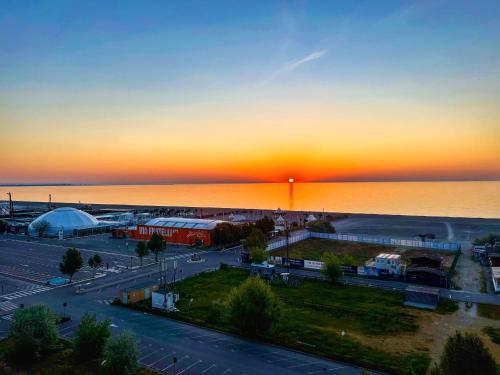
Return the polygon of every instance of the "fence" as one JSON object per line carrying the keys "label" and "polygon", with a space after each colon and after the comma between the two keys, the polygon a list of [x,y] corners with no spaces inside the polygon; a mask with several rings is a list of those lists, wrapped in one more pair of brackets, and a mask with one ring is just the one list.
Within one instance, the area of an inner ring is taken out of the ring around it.
{"label": "fence", "polygon": [[346,241],[360,242],[378,244],[422,248],[444,251],[456,252],[460,250],[460,245],[456,243],[433,241],[422,241],[410,239],[396,239],[388,237],[364,235],[362,234],[358,235],[350,234],[310,232],[310,237],[315,238],[320,238],[333,240]]}
{"label": "fence", "polygon": [[[311,237],[311,232],[307,231],[306,231],[299,234],[289,236],[288,243],[291,244],[304,240]],[[286,246],[287,241],[288,240],[284,239],[283,240],[275,241],[268,244],[266,250],[267,252]]]}

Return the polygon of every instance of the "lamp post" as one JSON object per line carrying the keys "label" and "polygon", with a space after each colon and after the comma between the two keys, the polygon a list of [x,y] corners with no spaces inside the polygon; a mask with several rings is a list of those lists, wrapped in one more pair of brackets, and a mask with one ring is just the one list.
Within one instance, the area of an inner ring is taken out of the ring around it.
{"label": "lamp post", "polygon": [[290,273],[290,269],[289,252],[289,232],[288,223],[286,219],[285,220],[285,230],[286,244],[286,248],[287,266],[287,272]]}

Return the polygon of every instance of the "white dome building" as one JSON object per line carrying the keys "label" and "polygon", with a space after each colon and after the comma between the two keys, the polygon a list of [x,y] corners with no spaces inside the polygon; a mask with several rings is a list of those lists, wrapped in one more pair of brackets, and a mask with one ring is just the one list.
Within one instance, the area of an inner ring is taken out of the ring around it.
{"label": "white dome building", "polygon": [[48,227],[44,234],[49,237],[53,237],[58,236],[60,230],[63,230],[63,236],[73,235],[74,231],[77,230],[91,229],[99,226],[99,223],[97,219],[91,215],[87,213],[77,209],[69,207],[61,207],[43,214],[34,220],[28,227],[28,234],[32,236],[38,236],[38,232],[37,227],[38,223],[44,222],[48,222]]}

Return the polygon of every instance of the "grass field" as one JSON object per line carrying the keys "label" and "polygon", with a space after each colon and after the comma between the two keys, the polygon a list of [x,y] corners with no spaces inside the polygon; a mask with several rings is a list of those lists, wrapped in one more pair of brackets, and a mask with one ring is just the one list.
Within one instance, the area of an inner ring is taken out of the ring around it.
{"label": "grass field", "polygon": [[[415,249],[374,244],[346,241],[340,241],[315,238],[310,238],[290,245],[289,250],[289,258],[313,260],[321,260],[321,256],[326,252],[331,252],[343,259],[345,264],[350,264],[359,266],[364,265],[366,261],[372,259],[381,253],[393,253],[402,255],[403,260],[415,255],[420,255],[429,254],[443,256],[443,263],[445,268],[450,266],[454,258],[454,254],[445,253],[422,249]],[[286,256],[286,248],[281,248],[271,253],[272,255],[279,256]]]}
{"label": "grass field", "polygon": [[[71,342],[65,340],[61,340],[61,348],[48,356],[32,365],[27,364],[24,367],[12,369],[6,365],[6,354],[12,346],[12,341],[9,339],[5,339],[0,342],[0,374],[6,374],[29,375],[33,374],[40,375],[92,375],[105,374],[102,369],[98,360],[81,361],[74,356],[73,347]],[[141,375],[156,375],[157,373],[142,368]]]}
{"label": "grass field", "polygon": [[482,331],[488,335],[494,343],[500,345],[500,328],[496,328],[489,326],[488,327],[484,327]]}
{"label": "grass field", "polygon": [[[299,287],[293,288],[280,284],[272,286],[274,292],[279,296],[282,303],[282,318],[275,331],[263,339],[267,341],[323,356],[346,361],[392,373],[410,374],[412,370],[417,374],[425,373],[430,360],[425,350],[416,350],[411,353],[402,353],[398,355],[386,352],[381,349],[362,344],[356,337],[360,335],[367,337],[393,337],[402,333],[411,334],[418,330],[417,320],[412,309],[403,306],[403,294],[381,290],[349,286],[336,286],[320,281],[306,280]],[[226,303],[227,297],[231,289],[242,283],[248,276],[248,272],[240,269],[224,269],[217,272],[205,273],[182,281],[177,286],[181,299],[177,305],[180,311],[166,315],[178,319],[232,333],[237,333],[230,323]],[[145,301],[134,308],[150,310],[150,301]],[[340,335],[343,330],[345,335]]]}

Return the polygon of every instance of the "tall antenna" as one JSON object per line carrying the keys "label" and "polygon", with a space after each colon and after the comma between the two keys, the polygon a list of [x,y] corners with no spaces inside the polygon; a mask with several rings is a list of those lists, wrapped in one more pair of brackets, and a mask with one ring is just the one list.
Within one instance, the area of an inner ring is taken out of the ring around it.
{"label": "tall antenna", "polygon": [[8,194],[9,198],[9,211],[11,219],[15,218],[14,217],[14,210],[12,198],[11,192],[6,193]]}

